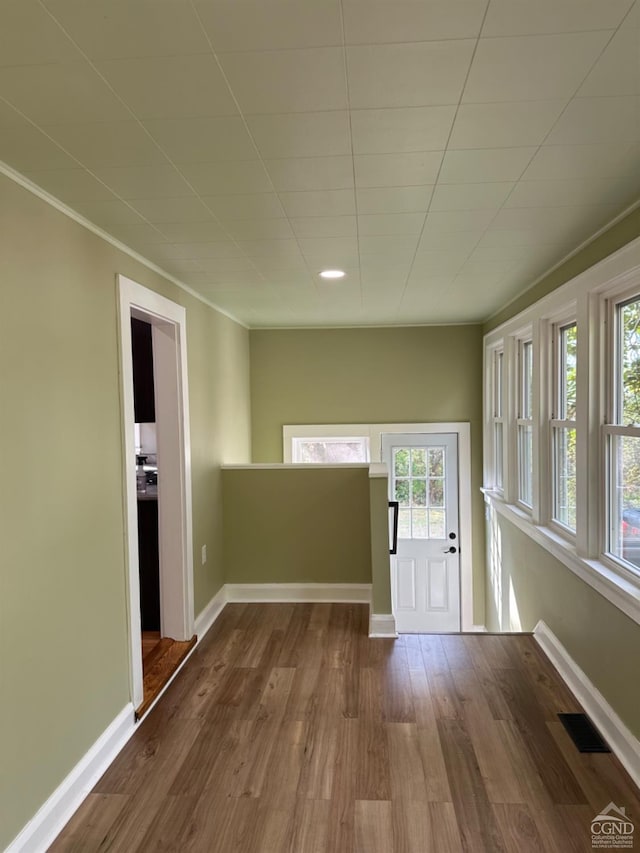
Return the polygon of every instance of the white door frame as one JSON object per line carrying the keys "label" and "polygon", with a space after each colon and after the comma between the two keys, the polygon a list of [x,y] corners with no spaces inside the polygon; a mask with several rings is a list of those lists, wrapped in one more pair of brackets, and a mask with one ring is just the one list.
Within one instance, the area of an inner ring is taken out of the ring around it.
{"label": "white door frame", "polygon": [[189,639],[194,631],[192,504],[186,337],[186,311],[183,307],[123,276],[118,274],[122,421],[123,426],[125,522],[127,543],[127,598],[129,634],[131,699],[135,708],[143,702],[143,675],[142,660],[135,445],[135,426],[131,332],[131,316],[152,324],[157,441],[160,464],[158,489],[161,625],[161,634],[179,640]]}

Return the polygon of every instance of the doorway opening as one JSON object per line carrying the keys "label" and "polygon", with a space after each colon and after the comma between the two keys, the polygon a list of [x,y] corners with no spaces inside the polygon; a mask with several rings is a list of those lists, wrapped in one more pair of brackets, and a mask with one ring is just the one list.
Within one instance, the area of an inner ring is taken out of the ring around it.
{"label": "doorway opening", "polygon": [[147,711],[194,646],[192,526],[185,308],[119,275],[121,364],[125,492],[128,551],[127,583],[131,687],[131,699],[138,719]]}

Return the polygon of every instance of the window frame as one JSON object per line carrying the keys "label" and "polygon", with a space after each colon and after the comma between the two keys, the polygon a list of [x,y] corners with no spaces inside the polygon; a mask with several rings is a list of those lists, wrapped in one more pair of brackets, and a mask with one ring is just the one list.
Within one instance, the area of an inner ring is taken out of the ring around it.
{"label": "window frame", "polygon": [[[368,435],[325,435],[317,436],[291,436],[291,462],[294,464],[303,464],[316,465],[327,464],[336,465],[369,464],[371,460],[370,439]],[[328,444],[357,443],[361,445],[364,450],[364,459],[345,462],[334,461],[332,462],[320,462],[306,461],[299,458],[299,453],[302,443],[311,443]]]}
{"label": "window frame", "polygon": [[[525,512],[533,516],[535,506],[536,468],[534,456],[535,432],[534,416],[535,408],[535,397],[534,388],[536,376],[535,355],[536,351],[534,341],[533,328],[529,329],[515,337],[515,390],[514,399],[515,403],[513,441],[515,449],[516,465],[514,473],[514,492],[517,505]],[[523,482],[525,475],[523,468],[526,461],[524,457],[522,437],[530,429],[529,472],[531,501],[529,504],[523,497]],[[525,350],[530,346],[531,360],[531,376],[526,376],[527,366],[524,356]]]}
{"label": "window frame", "polygon": [[[506,459],[508,442],[509,408],[508,379],[508,362],[505,341],[501,340],[486,353],[486,366],[485,371],[487,395],[485,406],[486,415],[485,422],[485,470],[484,481],[497,494],[504,496],[508,489],[506,475],[508,468]],[[502,434],[502,448],[500,453],[497,438],[497,425],[500,425]],[[501,367],[500,386],[498,388],[498,361]]]}

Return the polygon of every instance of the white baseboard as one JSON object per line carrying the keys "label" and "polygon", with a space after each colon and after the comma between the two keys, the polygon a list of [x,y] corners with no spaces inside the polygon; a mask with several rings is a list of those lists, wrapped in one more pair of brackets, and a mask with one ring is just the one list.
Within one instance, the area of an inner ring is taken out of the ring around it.
{"label": "white baseboard", "polygon": [[534,630],[534,636],[540,646],[584,709],[633,780],[636,785],[640,787],[640,742],[628,728],[605,698],[571,657],[544,621],[539,621]]}
{"label": "white baseboard", "polygon": [[223,586],[196,618],[194,627],[198,644],[202,640],[222,611],[227,601],[226,588],[223,584]]}
{"label": "white baseboard", "polygon": [[234,603],[251,602],[290,602],[307,603],[316,602],[339,603],[364,603],[369,604],[371,599],[371,584],[339,584],[305,583],[292,584],[288,583],[267,583],[263,584],[225,584],[226,601]]}
{"label": "white baseboard", "polygon": [[398,634],[396,628],[395,618],[393,614],[379,614],[371,613],[369,623],[369,638],[397,638]]}
{"label": "white baseboard", "polygon": [[5,853],[41,853],[49,847],[135,731],[133,704],[129,703],[110,724],[75,766],[54,792],[6,849]]}

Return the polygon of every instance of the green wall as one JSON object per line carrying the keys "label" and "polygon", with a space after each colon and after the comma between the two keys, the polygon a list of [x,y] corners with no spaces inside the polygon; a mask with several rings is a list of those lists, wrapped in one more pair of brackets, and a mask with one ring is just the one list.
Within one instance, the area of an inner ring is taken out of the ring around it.
{"label": "green wall", "polygon": [[484,334],[489,332],[528,307],[546,295],[633,240],[640,236],[640,208],[633,211],[554,270],[502,309],[485,323]]}
{"label": "green wall", "polygon": [[474,619],[481,625],[484,621],[484,534],[483,505],[480,489],[482,482],[482,331],[479,325],[398,328],[307,330],[252,330],[250,334],[251,361],[252,440],[254,462],[282,462],[282,428],[283,424],[366,423],[468,421],[471,425],[472,459],[474,601]]}
{"label": "green wall", "polygon": [[640,685],[637,650],[640,646],[640,626],[632,620],[506,519],[492,510],[488,542],[487,599],[487,626],[490,631],[532,631],[539,620],[543,620],[557,637],[569,654],[608,701],[636,737],[640,737]]}
{"label": "green wall", "polygon": [[371,548],[368,467],[321,468],[223,469],[224,521],[224,549],[227,583],[371,583]]}
{"label": "green wall", "polygon": [[[195,593],[196,614],[223,584],[220,463],[249,461],[248,332],[129,257],[3,176],[0,180],[0,478],[0,696],[0,849],[4,849],[129,700],[121,418],[118,364],[116,273],[122,273],[186,306],[193,480]],[[207,542],[209,560],[201,567],[200,547]]]}

